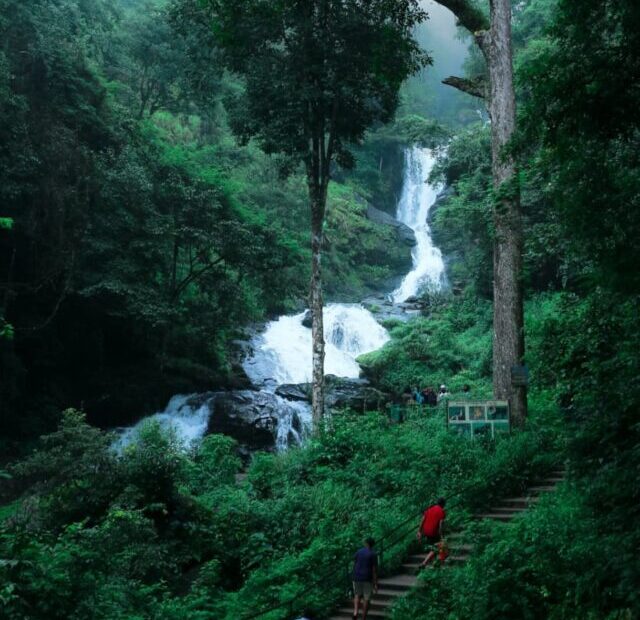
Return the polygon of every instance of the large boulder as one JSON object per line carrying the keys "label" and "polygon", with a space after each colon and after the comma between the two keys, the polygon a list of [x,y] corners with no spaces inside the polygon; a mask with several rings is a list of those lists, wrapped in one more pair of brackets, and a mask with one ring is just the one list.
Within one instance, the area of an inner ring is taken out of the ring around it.
{"label": "large boulder", "polygon": [[275,393],[283,398],[293,401],[302,401],[311,402],[311,383],[304,383],[302,384],[282,384],[276,388]]}
{"label": "large boulder", "polygon": [[212,407],[212,412],[207,433],[223,433],[232,437],[241,444],[248,445],[255,449],[269,449],[274,448],[278,417],[273,395],[263,392],[248,390],[218,393]]}
{"label": "large boulder", "polygon": [[326,380],[327,389],[326,392],[326,404],[329,408],[334,409],[348,408],[357,411],[370,411],[382,409],[390,399],[389,395],[371,386],[366,379],[349,379],[336,377],[332,375],[327,375]]}
{"label": "large boulder", "polygon": [[[346,408],[361,412],[381,409],[391,399],[389,395],[371,386],[367,380],[337,377],[333,375],[326,375],[325,380],[325,404],[330,409],[342,409]],[[287,384],[279,386],[276,390],[276,394],[288,400],[311,402],[311,383]]]}
{"label": "large boulder", "polygon": [[210,406],[212,413],[209,420],[208,433],[223,433],[236,439],[242,448],[249,450],[274,450],[279,441],[287,444],[299,442],[302,436],[304,423],[302,418],[307,414],[308,406],[295,402],[291,402],[273,393],[263,390],[241,390],[213,394]]}
{"label": "large boulder", "polygon": [[370,296],[361,301],[362,305],[373,314],[378,322],[395,321],[405,322],[420,314],[421,306],[419,303],[395,303],[385,295],[378,295],[376,296]]}
{"label": "large boulder", "polygon": [[313,312],[309,309],[308,308],[305,312],[302,322],[303,327],[312,328],[313,316]]}
{"label": "large boulder", "polygon": [[376,208],[369,204],[368,203],[366,214],[367,219],[381,225],[390,226],[395,228],[397,237],[400,241],[411,247],[416,245],[417,241],[414,233],[412,229],[387,213]]}

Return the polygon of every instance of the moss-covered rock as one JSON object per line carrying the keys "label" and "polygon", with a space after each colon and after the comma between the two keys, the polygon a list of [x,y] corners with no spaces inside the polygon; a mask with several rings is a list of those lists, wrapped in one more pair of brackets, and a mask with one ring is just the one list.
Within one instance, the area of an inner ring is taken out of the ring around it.
{"label": "moss-covered rock", "polygon": [[371,206],[352,188],[346,185],[334,184],[330,189],[327,216],[325,244],[325,274],[326,292],[329,298],[352,301],[357,301],[367,294],[374,292],[391,290],[401,276],[411,269],[411,246],[407,243],[405,231],[398,232],[400,228],[394,224],[395,220],[389,216],[389,224],[370,220],[366,215]]}

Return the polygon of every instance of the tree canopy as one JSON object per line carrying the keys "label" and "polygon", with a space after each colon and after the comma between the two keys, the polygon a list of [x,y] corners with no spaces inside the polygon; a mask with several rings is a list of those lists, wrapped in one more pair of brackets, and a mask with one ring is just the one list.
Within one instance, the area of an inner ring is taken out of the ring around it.
{"label": "tree canopy", "polygon": [[399,88],[405,78],[426,64],[428,57],[411,37],[411,29],[427,16],[414,0],[363,2],[359,0],[299,2],[292,0],[280,3],[257,0],[234,2],[211,0],[207,4],[212,14],[213,34],[229,66],[245,78],[245,95],[238,97],[231,108],[233,122],[240,135],[246,138],[256,135],[267,152],[279,152],[310,165],[310,143],[315,132],[325,133],[338,162],[348,166],[353,162],[348,146],[361,142],[367,129],[375,123],[388,121],[397,107]]}

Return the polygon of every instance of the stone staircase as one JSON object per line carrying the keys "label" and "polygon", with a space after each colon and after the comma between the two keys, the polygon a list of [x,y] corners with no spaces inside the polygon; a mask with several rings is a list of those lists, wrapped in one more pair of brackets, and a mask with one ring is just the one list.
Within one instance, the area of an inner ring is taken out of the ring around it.
{"label": "stone staircase", "polygon": [[[417,570],[426,554],[419,553],[408,556],[396,575],[382,577],[378,581],[379,590],[372,598],[367,616],[369,620],[386,618],[389,610],[397,600],[406,594],[418,584]],[[474,519],[480,520],[487,519],[506,523],[538,501],[542,494],[553,491],[558,483],[564,479],[565,473],[564,469],[557,469],[534,486],[529,487],[521,496],[502,499],[488,512],[474,515]],[[465,542],[463,533],[453,533],[446,536],[450,554],[446,561],[446,565],[453,566],[462,564],[467,560],[474,546]],[[333,616],[330,620],[352,620],[353,609],[351,600]],[[359,617],[362,618],[362,610]]]}

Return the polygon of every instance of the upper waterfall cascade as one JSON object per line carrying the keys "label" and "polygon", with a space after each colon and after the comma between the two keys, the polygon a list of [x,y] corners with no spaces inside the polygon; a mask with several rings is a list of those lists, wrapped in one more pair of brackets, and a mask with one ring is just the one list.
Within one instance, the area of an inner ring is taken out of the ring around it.
{"label": "upper waterfall cascade", "polygon": [[407,225],[414,231],[417,243],[412,252],[413,268],[405,277],[400,285],[392,294],[393,302],[400,303],[418,294],[426,287],[437,290],[441,287],[444,274],[444,264],[441,251],[433,245],[430,228],[427,221],[430,209],[436,201],[440,186],[428,184],[428,178],[435,164],[435,153],[431,150],[415,146],[405,151],[405,170],[403,187],[397,213],[397,219]]}

